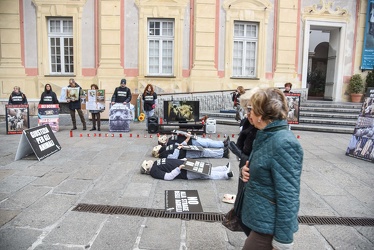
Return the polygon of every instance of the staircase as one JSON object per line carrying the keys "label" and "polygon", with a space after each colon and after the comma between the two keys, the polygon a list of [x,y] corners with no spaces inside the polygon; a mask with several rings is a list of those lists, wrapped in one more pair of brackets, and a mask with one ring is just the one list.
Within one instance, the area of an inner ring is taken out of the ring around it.
{"label": "staircase", "polygon": [[[300,104],[300,110],[299,124],[291,124],[291,130],[297,130],[321,132],[352,134],[358,118],[359,113],[361,109],[362,103],[339,102],[321,101],[307,101]],[[233,110],[223,110],[215,112],[200,112],[200,116],[207,115],[211,118],[216,119],[216,123],[219,124],[233,125],[238,126],[238,122],[235,121],[235,114]]]}

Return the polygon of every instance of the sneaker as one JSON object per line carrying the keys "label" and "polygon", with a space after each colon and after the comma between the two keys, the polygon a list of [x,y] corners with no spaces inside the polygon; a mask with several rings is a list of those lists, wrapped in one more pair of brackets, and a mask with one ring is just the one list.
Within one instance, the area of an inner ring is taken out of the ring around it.
{"label": "sneaker", "polygon": [[223,158],[229,158],[229,154],[230,152],[228,147],[225,147],[224,150],[223,154]]}
{"label": "sneaker", "polygon": [[231,165],[229,161],[226,166],[227,173],[228,172],[232,171],[231,170]]}
{"label": "sneaker", "polygon": [[232,171],[231,171],[227,173],[227,176],[230,178],[232,178],[234,175]]}
{"label": "sneaker", "polygon": [[227,147],[229,145],[230,141],[230,137],[228,136],[226,137],[228,138],[223,141],[224,147]]}

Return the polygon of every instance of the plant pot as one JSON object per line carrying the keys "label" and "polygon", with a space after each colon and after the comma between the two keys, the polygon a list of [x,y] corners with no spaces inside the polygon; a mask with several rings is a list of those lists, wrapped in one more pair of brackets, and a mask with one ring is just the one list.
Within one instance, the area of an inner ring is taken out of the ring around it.
{"label": "plant pot", "polygon": [[358,103],[360,103],[362,98],[363,94],[356,94],[352,93],[350,94],[351,98],[351,102]]}

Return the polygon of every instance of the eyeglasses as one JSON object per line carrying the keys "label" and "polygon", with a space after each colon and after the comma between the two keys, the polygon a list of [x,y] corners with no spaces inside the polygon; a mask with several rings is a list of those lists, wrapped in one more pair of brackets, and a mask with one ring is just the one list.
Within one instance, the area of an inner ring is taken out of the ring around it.
{"label": "eyeglasses", "polygon": [[247,113],[250,113],[252,109],[252,106],[250,105],[248,106],[247,107]]}

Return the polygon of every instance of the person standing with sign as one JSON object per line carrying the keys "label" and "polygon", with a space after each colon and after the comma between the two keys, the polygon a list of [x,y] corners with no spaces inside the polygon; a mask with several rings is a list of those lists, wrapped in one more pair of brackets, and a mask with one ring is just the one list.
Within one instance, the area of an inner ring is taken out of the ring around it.
{"label": "person standing with sign", "polygon": [[155,101],[157,99],[157,95],[154,91],[152,84],[148,84],[144,90],[142,97],[142,98],[144,102],[144,110],[146,117],[146,128],[148,131],[148,118],[153,116],[155,107],[156,106]]}
{"label": "person standing with sign", "polygon": [[[101,126],[101,122],[100,113],[103,111],[97,110],[89,110],[92,116],[92,121],[93,125],[92,129],[89,130],[91,131],[95,131],[96,129],[96,121],[97,123],[97,130],[100,131],[101,131],[100,126]],[[92,84],[91,86],[91,90],[98,90],[98,86],[96,84]]]}
{"label": "person standing with sign", "polygon": [[73,125],[73,128],[70,130],[76,130],[77,128],[76,123],[75,110],[77,110],[77,112],[80,118],[83,125],[83,130],[86,130],[86,122],[81,107],[80,98],[78,97],[80,96],[82,89],[75,81],[72,77],[70,80],[69,78],[69,83],[68,87],[71,88],[79,88],[78,95],[79,95],[75,100],[72,100],[68,99],[67,101],[69,104],[70,113]]}
{"label": "person standing with sign", "polygon": [[52,88],[50,84],[46,84],[45,87],[44,91],[41,96],[39,103],[40,104],[59,104],[56,93],[52,91]]}
{"label": "person standing with sign", "polygon": [[28,104],[27,98],[26,98],[25,94],[24,94],[20,91],[20,87],[18,86],[14,86],[14,89],[11,94],[9,98],[8,104],[12,105],[27,104]]}
{"label": "person standing with sign", "polygon": [[126,104],[130,103],[131,99],[131,90],[127,87],[126,86],[126,79],[122,79],[120,83],[120,87],[117,87],[114,92],[112,96],[111,103],[112,105],[116,103]]}

